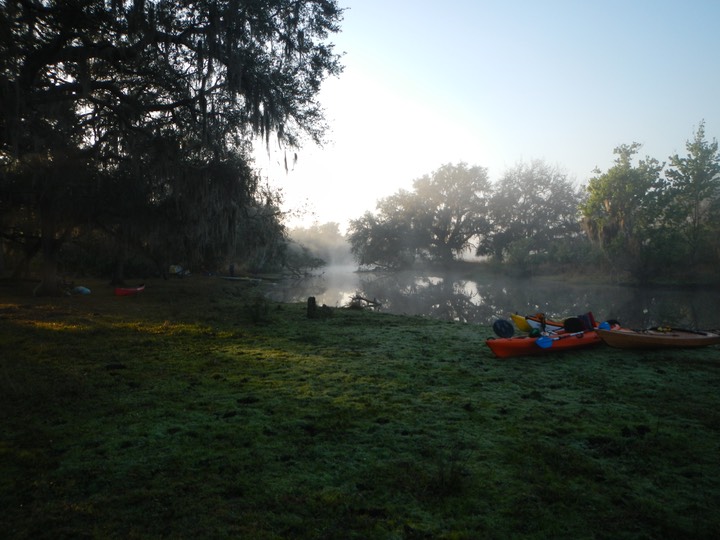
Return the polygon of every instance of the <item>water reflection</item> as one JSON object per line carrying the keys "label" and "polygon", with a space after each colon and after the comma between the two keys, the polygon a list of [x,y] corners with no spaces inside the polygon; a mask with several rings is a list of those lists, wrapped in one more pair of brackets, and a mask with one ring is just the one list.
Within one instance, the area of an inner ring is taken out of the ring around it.
{"label": "water reflection", "polygon": [[498,317],[507,318],[511,312],[528,313],[543,312],[554,318],[562,318],[592,311],[598,320],[615,319],[632,328],[644,328],[657,325],[668,325],[707,329],[720,329],[720,316],[717,309],[720,298],[720,292],[716,290],[685,290],[662,288],[640,288],[600,285],[573,284],[542,279],[518,279],[496,274],[482,274],[470,280],[451,275],[425,274],[410,272],[391,274],[355,273],[352,267],[329,269],[320,276],[278,283],[268,294],[273,300],[285,302],[305,302],[309,296],[315,296],[318,303],[336,307],[346,306],[355,295],[379,301],[383,306],[378,310],[390,313],[427,316],[443,320],[489,324]]}

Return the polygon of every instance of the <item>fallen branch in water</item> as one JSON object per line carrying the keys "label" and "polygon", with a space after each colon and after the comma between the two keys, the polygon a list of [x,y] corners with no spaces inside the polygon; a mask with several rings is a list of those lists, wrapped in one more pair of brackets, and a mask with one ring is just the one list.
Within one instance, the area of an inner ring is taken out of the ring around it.
{"label": "fallen branch in water", "polygon": [[[367,298],[363,297],[359,295],[356,295],[351,298],[349,307],[353,308],[374,307],[381,307],[383,304],[375,299],[371,300]],[[364,301],[366,305],[362,305]]]}

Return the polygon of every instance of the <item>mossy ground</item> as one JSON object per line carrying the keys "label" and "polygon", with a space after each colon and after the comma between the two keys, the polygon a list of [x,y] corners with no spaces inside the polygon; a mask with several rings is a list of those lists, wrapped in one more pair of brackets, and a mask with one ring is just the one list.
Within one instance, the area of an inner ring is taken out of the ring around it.
{"label": "mossy ground", "polygon": [[38,300],[13,283],[0,287],[0,524],[9,538],[615,538],[716,538],[720,527],[720,350],[716,348],[676,352],[627,352],[606,348],[556,355],[498,360],[483,343],[493,332],[486,327],[336,308],[330,318],[308,320],[304,305],[266,305],[248,283],[193,277],[184,280],[150,282],[138,297],[116,297],[101,283],[90,283],[91,295]]}

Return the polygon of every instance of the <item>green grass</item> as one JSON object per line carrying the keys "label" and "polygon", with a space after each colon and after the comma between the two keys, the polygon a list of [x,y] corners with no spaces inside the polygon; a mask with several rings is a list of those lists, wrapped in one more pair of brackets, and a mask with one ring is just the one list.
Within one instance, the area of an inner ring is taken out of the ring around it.
{"label": "green grass", "polygon": [[130,298],[113,297],[109,288],[91,282],[92,295],[38,300],[8,283],[0,289],[0,525],[8,538],[452,538],[715,538],[720,528],[720,349],[714,348],[676,352],[626,352],[605,348],[559,355],[499,360],[484,346],[491,328],[336,308],[330,318],[308,320],[304,305],[262,305],[250,285],[196,277],[187,280],[149,282],[144,294]]}

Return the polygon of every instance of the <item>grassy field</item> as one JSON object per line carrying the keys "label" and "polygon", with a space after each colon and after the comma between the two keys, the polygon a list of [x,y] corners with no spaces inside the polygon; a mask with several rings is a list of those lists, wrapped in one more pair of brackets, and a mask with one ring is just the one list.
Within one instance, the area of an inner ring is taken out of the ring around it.
{"label": "grassy field", "polygon": [[483,341],[493,333],[486,327],[336,308],[330,318],[307,319],[305,305],[270,305],[258,299],[251,283],[194,277],[180,281],[151,281],[138,297],[115,297],[107,285],[90,281],[91,295],[48,299],[32,298],[29,287],[0,284],[0,529],[7,538],[215,538],[290,539],[667,538],[718,538],[720,521],[720,349],[633,353],[604,348],[559,355],[501,360],[493,357]]}

